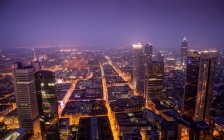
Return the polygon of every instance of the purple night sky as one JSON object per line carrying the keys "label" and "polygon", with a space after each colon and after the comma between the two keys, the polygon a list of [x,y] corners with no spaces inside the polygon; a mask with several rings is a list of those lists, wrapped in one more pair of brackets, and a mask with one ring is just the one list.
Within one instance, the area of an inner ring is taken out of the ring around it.
{"label": "purple night sky", "polygon": [[152,43],[154,47],[161,48],[176,48],[180,46],[183,36],[187,37],[189,44],[189,48],[224,48],[224,0],[135,0],[51,0],[32,0],[28,1],[20,0],[0,0],[0,48],[7,47],[34,47],[42,45],[68,45],[94,47],[102,47],[129,46],[137,41],[148,42]]}

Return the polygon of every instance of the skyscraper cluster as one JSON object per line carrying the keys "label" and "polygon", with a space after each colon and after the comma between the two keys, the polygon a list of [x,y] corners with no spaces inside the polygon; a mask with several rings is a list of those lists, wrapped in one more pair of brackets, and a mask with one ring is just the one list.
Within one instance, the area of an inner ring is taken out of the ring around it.
{"label": "skyscraper cluster", "polygon": [[[203,140],[212,138],[212,124],[211,117],[212,101],[214,92],[213,90],[218,52],[214,50],[206,51],[187,50],[187,41],[185,36],[181,44],[181,54],[178,53],[181,63],[176,63],[178,59],[169,58],[171,53],[162,52],[158,52],[155,58],[153,54],[153,46],[149,44],[138,43],[133,45],[133,56],[130,49],[128,57],[120,57],[124,52],[113,55],[113,59],[100,53],[96,56],[91,52],[83,53],[82,57],[77,57],[76,61],[86,56],[86,60],[82,59],[79,65],[82,65],[84,61],[88,67],[84,71],[90,70],[89,75],[83,76],[77,75],[77,82],[75,79],[73,84],[63,83],[57,87],[61,98],[57,101],[62,103],[58,106],[56,97],[55,77],[55,73],[47,70],[42,70],[39,61],[34,61],[29,65],[24,65],[19,62],[15,63],[13,69],[13,76],[15,93],[19,122],[19,126],[28,129],[27,133],[32,135],[33,139],[53,140],[64,139],[74,138],[81,139],[115,139],[119,137],[125,138],[131,136],[137,136],[141,139],[154,136],[151,132],[155,133],[155,139],[178,139]],[[133,57],[133,79],[129,81],[122,78],[126,76],[124,67],[131,71],[131,57]],[[69,75],[73,72],[68,70],[68,73],[60,73],[57,75]],[[178,94],[182,91],[178,99],[174,94]],[[66,119],[59,121],[59,116]],[[85,117],[88,113],[88,118],[79,118]],[[179,92],[171,93],[175,90]],[[135,95],[137,90],[138,97]],[[63,55],[67,57],[67,53]],[[63,68],[67,69],[67,65]],[[61,109],[61,105],[65,105]],[[74,133],[72,128],[74,126]],[[78,73],[77,70],[74,74]]]}
{"label": "skyscraper cluster", "polygon": [[143,44],[139,42],[139,43],[133,45],[133,84],[134,86],[140,94],[143,94],[144,90],[145,79],[146,65],[152,61],[153,51],[152,45],[148,43],[144,46],[143,45]]}
{"label": "skyscraper cluster", "polygon": [[13,73],[14,85],[16,100],[18,114],[20,126],[28,129],[27,133],[29,133],[35,139],[59,139],[58,120],[58,111],[55,90],[55,76],[53,72],[41,70],[41,67],[39,61],[31,62],[31,65],[25,66],[22,63],[18,62],[14,64]]}
{"label": "skyscraper cluster", "polygon": [[[203,51],[187,50],[187,41],[185,36],[181,44],[181,53],[180,55],[181,65],[185,74],[185,85],[183,97],[183,105],[182,114],[180,111],[181,117],[181,121],[179,121],[183,123],[183,128],[187,128],[188,134],[189,139],[200,139],[211,138],[211,131],[210,133],[211,125],[211,117],[212,101],[214,92],[213,90],[215,73],[218,55],[217,51],[213,50],[207,51]],[[164,63],[161,61],[151,61],[146,62],[145,68],[146,66],[145,73],[145,79],[144,96],[146,99],[146,104],[150,100],[149,108],[152,105],[151,102],[156,102],[155,98],[161,100],[163,96],[163,92],[164,86],[163,88],[164,67]]]}
{"label": "skyscraper cluster", "polygon": [[163,85],[163,81],[164,65],[163,58],[161,54],[162,53],[159,53],[158,58],[161,58],[154,61],[153,58],[153,49],[152,45],[148,43],[147,43],[144,47],[142,43],[138,43],[138,44],[133,45],[133,82],[136,88],[139,93],[143,93],[142,95],[144,96],[146,100],[150,99],[151,98],[156,98],[156,97],[160,98],[162,97]]}

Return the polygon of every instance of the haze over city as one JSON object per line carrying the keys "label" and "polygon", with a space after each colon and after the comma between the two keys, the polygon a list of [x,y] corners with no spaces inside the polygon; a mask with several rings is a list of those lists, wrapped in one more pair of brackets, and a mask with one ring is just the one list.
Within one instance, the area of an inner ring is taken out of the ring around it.
{"label": "haze over city", "polygon": [[132,0],[21,0],[17,1],[9,0],[0,0],[0,139],[7,140],[224,140],[224,17],[224,0],[219,0]]}
{"label": "haze over city", "polygon": [[190,0],[183,1],[177,0],[162,1],[162,0],[102,0],[71,0],[63,1],[59,0],[39,1],[29,1],[23,0],[21,1],[5,0],[0,1],[0,48],[9,47],[35,47],[39,46],[68,45],[79,47],[87,47],[91,48],[98,47],[118,47],[129,46],[138,41],[149,42],[159,49],[175,48],[179,47],[180,41],[185,35],[188,39],[190,49],[222,48],[224,43],[224,17],[224,1],[220,0],[200,0],[196,1]]}

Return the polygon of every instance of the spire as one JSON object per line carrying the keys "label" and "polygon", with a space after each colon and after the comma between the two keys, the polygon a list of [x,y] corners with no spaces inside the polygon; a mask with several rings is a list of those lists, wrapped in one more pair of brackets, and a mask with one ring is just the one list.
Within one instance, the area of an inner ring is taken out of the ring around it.
{"label": "spire", "polygon": [[34,53],[34,57],[33,61],[37,61],[36,53],[34,47],[33,49]]}

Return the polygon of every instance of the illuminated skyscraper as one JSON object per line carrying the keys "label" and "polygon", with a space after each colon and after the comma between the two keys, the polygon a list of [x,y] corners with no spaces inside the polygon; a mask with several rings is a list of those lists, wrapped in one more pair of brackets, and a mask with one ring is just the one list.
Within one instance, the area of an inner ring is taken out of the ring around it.
{"label": "illuminated skyscraper", "polygon": [[144,61],[144,59],[142,59],[143,51],[143,47],[142,43],[139,42],[139,43],[133,45],[133,83],[136,88],[138,88],[141,78],[140,77],[142,71],[141,70],[142,66],[141,66],[142,64],[142,62],[144,67],[144,63],[141,61]]}
{"label": "illuminated skyscraper", "polygon": [[185,90],[184,105],[184,115],[185,115],[190,118],[193,119],[195,112],[196,99],[197,95],[198,77],[199,72],[200,56],[200,52],[194,51],[190,50],[192,51],[188,51],[187,63],[186,72]]}
{"label": "illuminated skyscraper", "polygon": [[38,101],[39,111],[41,128],[42,138],[45,140],[59,140],[59,136],[58,117],[58,113],[55,86],[55,75],[53,72],[49,71],[42,71],[44,70],[36,72],[35,76],[36,78],[36,85]]}
{"label": "illuminated skyscraper", "polygon": [[202,51],[201,53],[201,57],[199,71],[198,84],[197,97],[195,113],[194,120],[197,121],[203,121],[207,123],[208,124],[210,124],[210,114],[212,103],[213,89],[214,83],[215,69],[217,61],[217,57],[218,55],[216,51]]}
{"label": "illuminated skyscraper", "polygon": [[144,53],[146,56],[146,62],[152,61],[152,53],[153,53],[152,49],[153,49],[151,44],[147,43],[144,48]]}
{"label": "illuminated skyscraper", "polygon": [[38,110],[38,106],[36,93],[35,82],[35,74],[34,76],[35,71],[34,67],[32,65],[28,66],[23,66],[22,63],[18,62],[14,64],[13,73],[13,79],[15,94],[17,107],[19,123],[20,127],[26,128],[28,129],[27,133],[31,134],[38,137],[40,133],[40,123]]}
{"label": "illuminated skyscraper", "polygon": [[187,41],[186,37],[184,37],[181,45],[181,63],[182,65],[186,65],[187,55],[188,55],[187,48]]}
{"label": "illuminated skyscraper", "polygon": [[146,99],[147,102],[150,98],[157,98],[161,99],[163,90],[163,83],[164,67],[164,63],[162,62],[157,61],[154,61],[146,63],[146,73],[145,77],[146,77],[145,81],[145,85],[144,96]]}

